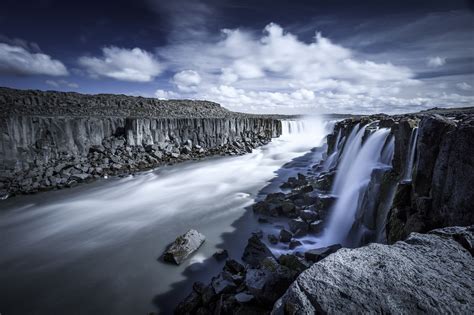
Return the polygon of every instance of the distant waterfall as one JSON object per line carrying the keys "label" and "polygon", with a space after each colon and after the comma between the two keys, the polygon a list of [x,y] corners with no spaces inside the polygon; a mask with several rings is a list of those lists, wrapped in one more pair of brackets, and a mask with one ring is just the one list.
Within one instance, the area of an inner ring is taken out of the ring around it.
{"label": "distant waterfall", "polygon": [[[320,119],[322,118],[309,116],[302,119],[294,120],[282,120],[282,133],[280,139],[290,139],[299,141],[307,143],[311,141],[315,143],[319,143],[321,135],[326,135],[332,131],[334,127],[335,121],[324,121]],[[313,138],[316,137],[316,140]]]}
{"label": "distant waterfall", "polygon": [[374,169],[381,167],[391,162],[393,154],[393,142],[391,139],[386,146],[387,138],[390,133],[390,129],[382,129],[375,131],[370,135],[362,145],[362,139],[366,131],[367,126],[360,127],[357,125],[353,129],[345,144],[339,164],[332,192],[337,197],[337,201],[333,207],[329,223],[322,240],[325,244],[343,243],[347,236],[355,220],[355,216],[364,194],[371,179],[371,175]]}
{"label": "distant waterfall", "polygon": [[409,149],[407,153],[407,157],[406,164],[402,180],[404,182],[408,182],[412,180],[412,174],[415,156],[416,146],[418,135],[418,128],[416,127],[412,130],[410,140],[410,144]]}

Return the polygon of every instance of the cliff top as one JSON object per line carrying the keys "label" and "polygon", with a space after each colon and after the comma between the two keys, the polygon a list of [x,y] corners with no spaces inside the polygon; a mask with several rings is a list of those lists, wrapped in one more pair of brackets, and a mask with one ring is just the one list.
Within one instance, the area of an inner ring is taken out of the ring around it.
{"label": "cliff top", "polygon": [[213,102],[192,100],[161,100],[154,98],[150,98],[110,94],[101,94],[93,95],[68,92],[29,90],[22,90],[0,87],[0,116],[24,115],[35,116],[81,116],[142,117],[165,118],[219,118],[242,117],[254,117],[281,118],[277,115],[257,115],[234,112],[228,110]]}

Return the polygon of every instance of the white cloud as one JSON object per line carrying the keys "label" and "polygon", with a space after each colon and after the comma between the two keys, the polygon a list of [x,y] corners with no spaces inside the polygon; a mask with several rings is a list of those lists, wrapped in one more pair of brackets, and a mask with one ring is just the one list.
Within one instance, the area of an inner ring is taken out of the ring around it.
{"label": "white cloud", "polygon": [[29,51],[23,47],[11,45],[4,43],[0,43],[0,73],[23,75],[40,75],[61,76],[68,75],[68,72],[65,66],[61,61],[53,59],[50,56],[43,53],[34,53]]}
{"label": "white cloud", "polygon": [[104,47],[102,50],[103,56],[99,57],[80,57],[78,61],[80,65],[84,67],[91,76],[96,77],[107,77],[123,81],[150,82],[163,71],[163,67],[152,54],[139,48],[128,49],[111,46],[112,47]]}
{"label": "white cloud", "polygon": [[46,80],[45,83],[52,86],[56,88],[65,87],[76,89],[80,86],[76,83],[67,81],[68,80]]}
{"label": "white cloud", "polygon": [[472,85],[471,85],[466,82],[460,82],[462,83],[457,83],[456,86],[458,89],[466,91],[469,91],[473,89]]}
{"label": "white cloud", "polygon": [[428,66],[436,68],[442,66],[446,64],[446,59],[438,56],[434,57],[429,57],[427,62]]}
{"label": "white cloud", "polygon": [[166,100],[180,97],[178,95],[178,94],[172,91],[168,91],[160,89],[157,89],[154,94],[156,98],[160,99],[161,100]]}
{"label": "white cloud", "polygon": [[178,89],[182,91],[187,92],[195,91],[202,80],[201,77],[198,72],[191,70],[186,70],[176,73],[173,77],[173,82],[177,87]]}
{"label": "white cloud", "polygon": [[[377,97],[399,96],[401,90],[412,89],[421,83],[414,79],[414,74],[410,69],[389,63],[377,63],[370,60],[359,60],[351,50],[336,44],[318,32],[310,43],[302,41],[292,34],[284,31],[279,25],[271,23],[265,27],[263,34],[259,36],[251,31],[237,29],[231,30],[225,29],[217,41],[210,36],[206,40],[186,41],[176,43],[158,50],[159,55],[176,74],[173,80],[181,96],[216,101],[231,109],[258,112],[277,112],[288,111],[298,112],[321,109],[333,106],[332,111],[340,111],[357,101],[362,101],[355,96],[363,96],[364,106],[370,106]],[[183,84],[184,78],[192,77],[189,69],[199,74],[199,83]],[[193,51],[193,58],[189,58],[189,51]],[[338,95],[346,96],[341,99]]]}

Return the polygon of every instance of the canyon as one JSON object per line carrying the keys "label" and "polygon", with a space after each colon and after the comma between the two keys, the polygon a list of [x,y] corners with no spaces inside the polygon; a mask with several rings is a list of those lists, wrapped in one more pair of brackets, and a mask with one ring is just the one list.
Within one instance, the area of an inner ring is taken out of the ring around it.
{"label": "canyon", "polygon": [[[266,116],[231,112],[213,102],[186,100],[165,101],[120,95],[85,95],[74,93],[24,91],[0,88],[0,193],[0,224],[6,236],[0,243],[4,249],[0,282],[16,284],[10,287],[0,285],[0,293],[9,299],[0,306],[12,313],[26,313],[37,310],[47,313],[61,312],[72,305],[91,313],[133,313],[149,311],[182,314],[300,314],[354,312],[472,313],[474,292],[474,211],[474,108],[440,109],[401,115],[388,115],[303,117],[274,115]],[[202,239],[190,255],[177,266],[165,263],[160,256],[178,235],[190,230]],[[91,302],[82,307],[73,294],[62,295],[70,281],[77,281],[76,290]],[[26,292],[31,304],[18,306],[25,293],[26,274],[41,279]],[[64,302],[50,302],[45,288],[50,280],[53,284],[52,294],[63,298]],[[87,292],[94,287],[106,288],[93,297]],[[146,303],[154,289],[153,307]],[[111,295],[118,302],[113,306],[107,302]],[[92,276],[80,281],[85,273]]]}

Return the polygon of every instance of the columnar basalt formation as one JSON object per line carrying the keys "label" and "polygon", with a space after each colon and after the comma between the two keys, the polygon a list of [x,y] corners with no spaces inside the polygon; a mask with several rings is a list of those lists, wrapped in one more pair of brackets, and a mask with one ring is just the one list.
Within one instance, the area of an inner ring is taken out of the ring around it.
{"label": "columnar basalt formation", "polygon": [[126,174],[167,164],[214,155],[229,154],[242,154],[270,141],[281,134],[281,122],[275,117],[245,114],[228,111],[215,103],[204,101],[180,100],[165,101],[154,99],[121,95],[85,95],[74,93],[27,91],[0,88],[0,191],[2,196],[18,193],[29,193],[47,189],[71,186],[79,182],[110,175]]}

